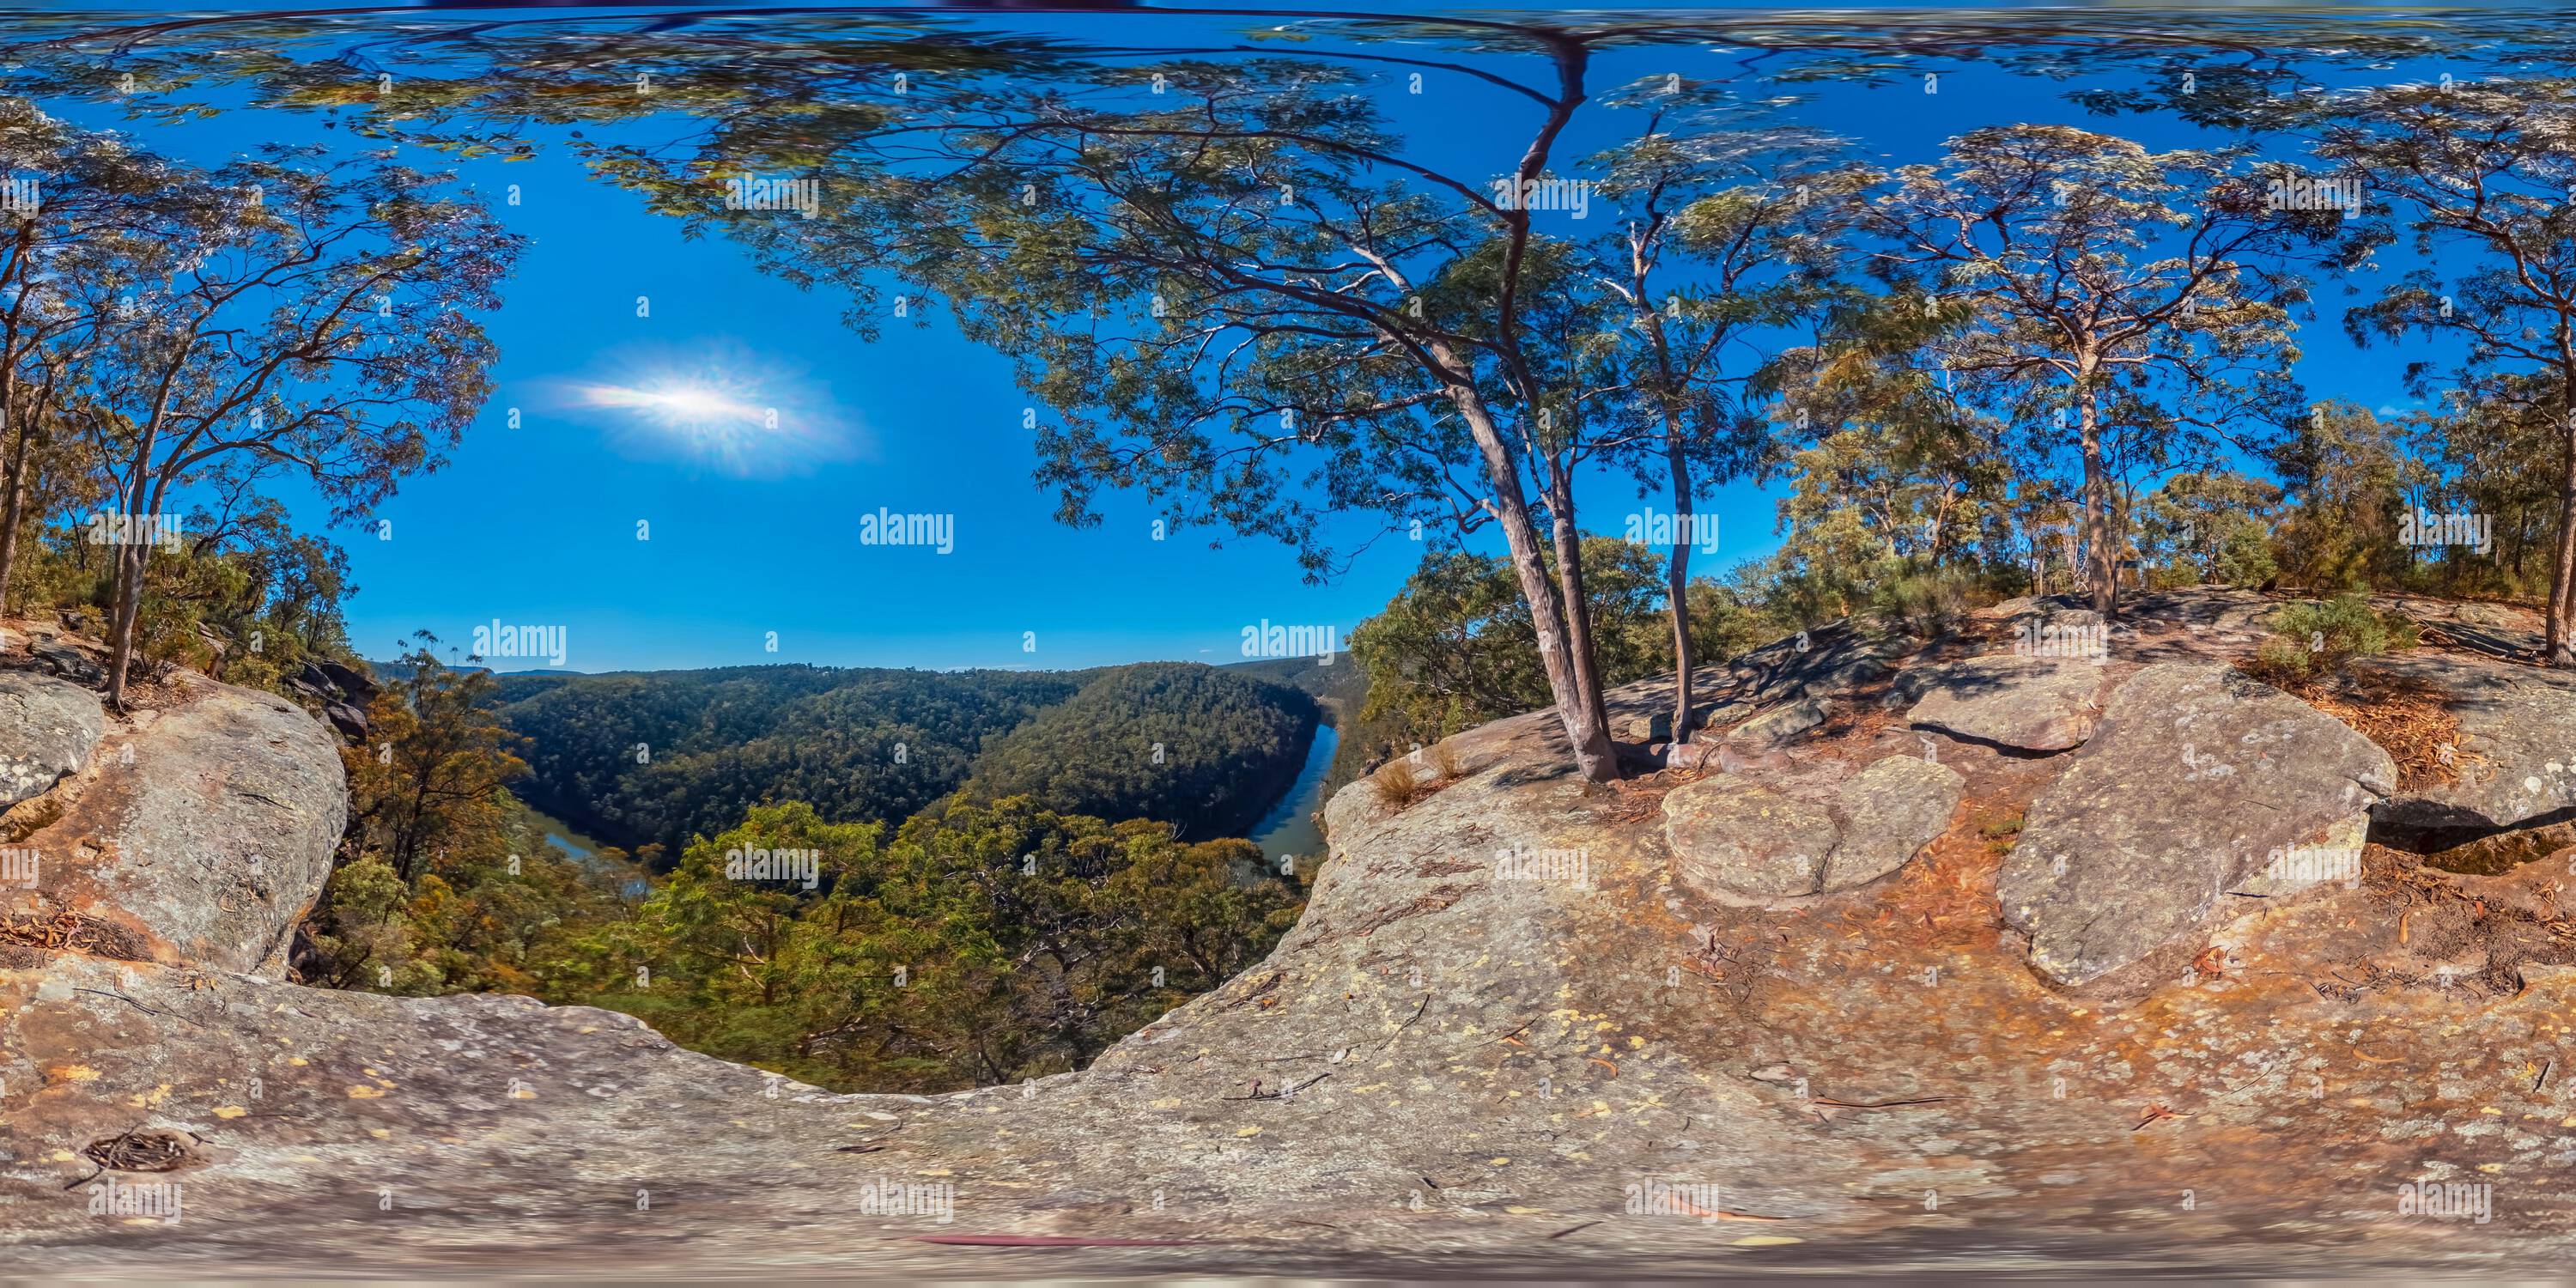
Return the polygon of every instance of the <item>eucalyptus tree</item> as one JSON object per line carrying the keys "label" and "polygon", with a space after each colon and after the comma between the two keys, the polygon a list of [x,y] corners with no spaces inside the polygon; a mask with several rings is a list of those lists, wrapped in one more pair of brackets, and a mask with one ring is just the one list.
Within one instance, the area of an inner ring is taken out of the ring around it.
{"label": "eucalyptus tree", "polygon": [[1643,116],[1627,138],[1590,162],[1626,218],[1617,231],[1605,233],[1597,279],[1614,297],[1634,341],[1627,355],[1632,402],[1657,433],[1628,458],[1644,494],[1664,486],[1672,503],[1666,600],[1675,655],[1672,740],[1691,741],[1694,663],[1688,589],[1690,553],[1704,535],[1695,506],[1712,489],[1767,458],[1760,377],[1771,359],[1762,338],[1814,316],[1832,296],[1843,256],[1836,213],[1870,180],[1867,170],[1840,159],[1841,139],[1767,118],[1780,102],[1744,103],[1719,86],[1666,75],[1648,77],[1604,101]]}
{"label": "eucalyptus tree", "polygon": [[1031,395],[1042,483],[1059,491],[1063,519],[1096,523],[1103,489],[1136,488],[1165,505],[1173,526],[1215,525],[1290,542],[1312,576],[1335,566],[1323,515],[1368,512],[1407,534],[1500,532],[1530,611],[1541,665],[1580,772],[1596,782],[1617,774],[1585,609],[1574,489],[1583,471],[1636,439],[1627,417],[1613,413],[1624,375],[1609,357],[1619,324],[1587,281],[1576,238],[1591,190],[1551,168],[1562,133],[1584,101],[1585,48],[1570,41],[1549,48],[1550,82],[1539,89],[1489,76],[1499,94],[1533,106],[1531,130],[1487,174],[1410,155],[1359,75],[1305,59],[1173,63],[1029,85],[962,77],[886,98],[887,123],[852,135],[818,168],[850,204],[818,220],[770,220],[748,239],[773,261],[809,278],[849,282],[879,318],[945,305],[968,336],[1013,357]]}
{"label": "eucalyptus tree", "polygon": [[105,336],[95,297],[84,297],[80,284],[113,276],[119,263],[150,251],[136,240],[154,233],[151,217],[170,175],[168,164],[109,133],[81,129],[48,115],[24,99],[0,98],[0,170],[9,177],[0,192],[0,597],[6,596],[32,499],[39,524],[71,489],[31,489],[35,474],[64,472],[67,445],[59,435],[89,356]]}
{"label": "eucalyptus tree", "polygon": [[2115,610],[2117,553],[2114,433],[2125,424],[2141,450],[2164,460],[2169,447],[2232,434],[2231,421],[2286,423],[2297,414],[2298,390],[2284,373],[2295,357],[2292,313],[2307,301],[2307,283],[2292,266],[2338,255],[2339,210],[2301,208],[2274,199],[2276,173],[2239,148],[2157,153],[2127,139],[2061,126],[2021,125],[1977,129],[1950,140],[1939,163],[1903,166],[1863,217],[1878,267],[1913,305],[1955,327],[1938,348],[1944,376],[1963,396],[1999,408],[2050,453],[2072,447],[2078,460],[2087,587],[2096,610]]}
{"label": "eucalyptus tree", "polygon": [[106,272],[70,285],[95,333],[73,407],[118,505],[108,698],[123,702],[148,560],[175,533],[169,516],[191,483],[223,470],[298,473],[329,504],[334,521],[355,521],[393,494],[402,476],[436,467],[487,396],[494,350],[475,315],[498,305],[496,287],[520,246],[479,201],[438,177],[372,159],[302,167],[300,155],[284,151],[211,170],[170,169],[137,211],[141,228]]}
{"label": "eucalyptus tree", "polygon": [[2418,396],[2447,396],[2455,413],[2483,407],[2488,421],[2548,427],[2546,468],[2557,516],[2545,617],[2544,661],[2551,666],[2576,666],[2576,76],[2401,84],[2351,92],[2322,108],[2317,153],[2372,198],[2372,229],[2380,239],[2405,239],[2425,260],[2347,318],[2348,331],[2361,343],[2413,336],[2446,339],[2459,346],[2451,359],[2408,362],[2404,375]]}

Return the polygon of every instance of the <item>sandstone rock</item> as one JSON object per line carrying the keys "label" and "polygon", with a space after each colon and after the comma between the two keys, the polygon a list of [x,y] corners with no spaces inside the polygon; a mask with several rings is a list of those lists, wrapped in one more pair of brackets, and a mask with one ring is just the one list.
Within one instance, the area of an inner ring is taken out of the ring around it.
{"label": "sandstone rock", "polygon": [[1741,723],[1726,734],[1726,741],[1742,749],[1757,750],[1777,746],[1800,733],[1824,723],[1827,714],[1822,704],[1810,698],[1773,707]]}
{"label": "sandstone rock", "polygon": [[1737,657],[1731,671],[1743,686],[1736,699],[1759,706],[1797,698],[1830,699],[1890,672],[1893,661],[1911,651],[1914,642],[1902,635],[1845,620],[1777,640]]}
{"label": "sandstone rock", "polygon": [[1874,763],[1845,783],[1839,795],[1840,828],[1838,842],[1823,867],[1820,891],[1830,893],[1862,885],[1893,872],[1945,829],[1965,789],[1965,781],[1956,771],[1935,762],[1911,756],[1890,756]]}
{"label": "sandstone rock", "polygon": [[2387,802],[2376,813],[2381,822],[2407,828],[2477,832],[2552,820],[2576,809],[2576,676],[2507,661],[2419,650],[2362,660],[2352,667],[2357,674],[2387,678],[2431,691],[2458,722],[2460,737],[2453,784],[2410,789]]}
{"label": "sandstone rock", "polygon": [[31,655],[42,669],[55,676],[82,685],[102,685],[106,680],[105,670],[78,649],[56,641],[32,640],[28,647]]}
{"label": "sandstone rock", "polygon": [[1754,899],[1790,899],[1816,894],[1821,870],[1840,837],[1836,822],[1822,805],[1792,799],[1744,778],[1721,773],[1678,788],[1664,798],[1665,829],[1681,878],[1692,887],[1720,895]]}
{"label": "sandstone rock", "polygon": [[63,815],[21,843],[37,853],[41,876],[32,895],[45,913],[68,912],[96,925],[114,955],[251,972],[280,965],[289,930],[320,895],[345,820],[347,798],[337,739],[309,714],[272,695],[199,681],[181,703],[139,727],[123,744],[101,747],[93,773]]}
{"label": "sandstone rock", "polygon": [[[2326,891],[2230,927],[2260,968],[2137,1006],[2069,1007],[2021,969],[2019,948],[1979,932],[1994,908],[1976,884],[1928,883],[1903,916],[1839,916],[1691,906],[1669,889],[1655,824],[1569,773],[1553,714],[1537,712],[1457,736],[1477,773],[1394,815],[1356,783],[1328,804],[1332,850],[1302,919],[1265,961],[1115,1044],[1085,1071],[952,1095],[835,1095],[678,1049],[628,1016],[513,997],[392,998],[0,943],[0,1242],[19,1277],[224,1278],[259,1272],[453,1278],[572,1261],[598,1276],[1126,1277],[1225,1274],[1549,1276],[1823,1274],[1958,1264],[1964,1246],[2082,1271],[2137,1264],[2140,1212],[2171,1211],[2182,1188],[2229,1195],[2225,1221],[2179,1215],[2154,1264],[2173,1275],[2386,1276],[2386,1266],[2549,1276],[2576,1254],[2576,1214],[2542,1183],[2567,1106],[2496,1065],[2576,1007],[2576,969],[2528,961],[2524,992],[2476,1001],[2419,987],[2320,1002],[2308,966],[2394,940],[2401,907],[2365,892]],[[202,1160],[178,1172],[116,1179],[185,1181],[184,1222],[102,1220],[86,1146],[134,1128],[194,1134]],[[2499,1174],[2495,1224],[2318,1218],[2388,1202],[2434,1140],[2457,1175]],[[1494,850],[1561,847],[1587,853],[1599,890],[1495,877]],[[1724,1209],[1765,1223],[1639,1211],[1634,1186],[1656,1180],[1724,1186]],[[863,1212],[864,1185],[949,1186],[953,1214]],[[2171,1104],[2191,1117],[2138,1129],[2144,1106],[2169,1087],[2213,1089]],[[1648,711],[1669,698],[1660,681],[1611,693],[1612,710]],[[1057,1240],[1045,1248],[953,1247],[957,1236]],[[2321,1098],[2300,1052],[2329,1056]],[[2070,757],[2014,767],[2035,776],[2063,771]],[[1937,1187],[1937,1225],[1917,1202]]]}
{"label": "sandstone rock", "polygon": [[1737,774],[1718,774],[1676,789],[1664,798],[1665,833],[1681,880],[1695,889],[1730,902],[1783,902],[1853,888],[1892,873],[1945,828],[1964,789],[1964,779],[1943,765],[1908,756],[1890,756],[1843,782],[1830,801],[1801,799]]}
{"label": "sandstone rock", "polygon": [[87,690],[60,680],[21,671],[0,672],[0,810],[41,794],[85,763],[104,731],[104,711],[98,698]]}
{"label": "sandstone rock", "polygon": [[1908,713],[1912,725],[2016,750],[2054,752],[2078,747],[2091,733],[2097,714],[2093,697],[2103,683],[2103,668],[2096,662],[1997,653],[1935,667],[1918,682],[1925,696]]}
{"label": "sandstone rock", "polygon": [[2029,811],[2019,842],[1999,874],[1997,896],[2005,922],[2029,937],[2029,962],[2042,977],[2062,985],[2122,994],[2153,985],[2197,953],[2230,888],[2272,862],[2272,852],[2350,833],[2356,819],[2392,791],[2396,772],[2387,754],[2340,722],[2223,664],[2163,663],[2142,669],[2115,692],[2093,737]]}

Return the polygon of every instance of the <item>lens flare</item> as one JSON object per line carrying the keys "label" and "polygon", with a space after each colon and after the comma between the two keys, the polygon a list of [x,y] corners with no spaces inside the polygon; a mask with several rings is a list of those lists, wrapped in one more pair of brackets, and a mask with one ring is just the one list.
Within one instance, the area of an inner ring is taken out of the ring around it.
{"label": "lens flare", "polygon": [[567,385],[566,409],[606,427],[621,446],[646,456],[676,456],[729,474],[748,477],[798,472],[851,456],[855,438],[836,412],[827,392],[811,388],[798,377],[731,346],[702,346],[693,359],[664,354],[634,355],[619,362],[617,376]]}

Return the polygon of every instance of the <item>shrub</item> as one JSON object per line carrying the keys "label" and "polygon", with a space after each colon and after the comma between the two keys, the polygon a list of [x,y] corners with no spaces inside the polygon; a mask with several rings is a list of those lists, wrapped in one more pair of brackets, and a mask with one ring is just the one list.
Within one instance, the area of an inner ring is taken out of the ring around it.
{"label": "shrub", "polygon": [[2328,601],[2293,604],[2274,616],[2272,638],[2262,643],[2252,669],[2261,678],[2307,679],[2337,673],[2355,659],[2413,647],[2419,640],[2414,622],[2397,613],[2382,614],[2372,609],[2362,596],[2347,594]]}

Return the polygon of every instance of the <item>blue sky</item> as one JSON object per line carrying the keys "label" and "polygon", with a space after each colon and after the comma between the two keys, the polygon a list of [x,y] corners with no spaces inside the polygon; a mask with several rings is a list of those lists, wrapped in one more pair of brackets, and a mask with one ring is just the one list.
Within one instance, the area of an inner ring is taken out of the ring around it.
{"label": "blue sky", "polygon": [[[387,657],[418,627],[461,645],[482,622],[563,625],[571,669],[596,670],[798,662],[847,665],[1076,667],[1146,659],[1236,661],[1241,628],[1259,621],[1353,625],[1385,603],[1422,552],[1400,536],[1381,540],[1332,585],[1306,586],[1288,549],[1237,537],[1212,550],[1203,531],[1156,542],[1141,499],[1111,497],[1101,526],[1079,531],[1053,522],[1054,499],[1031,484],[1033,452],[1007,364],[947,329],[892,326],[871,344],[841,326],[842,298],[766,278],[723,238],[690,240],[631,195],[591,181],[562,151],[543,148],[535,161],[457,167],[495,202],[532,244],[489,327],[502,352],[496,399],[442,472],[412,479],[380,513],[393,533],[341,532],[360,592],[346,607],[352,639],[368,657]],[[1826,87],[1800,117],[1856,139],[1863,156],[1892,163],[1932,158],[1943,138],[1980,123],[2049,119],[2127,133],[2157,147],[2199,141],[2161,121],[2093,119],[2063,102],[2065,86],[1961,67],[1928,96],[1913,78],[1879,88]],[[703,366],[732,372],[749,402],[776,406],[801,429],[830,425],[831,449],[780,454],[747,475],[636,430],[629,413],[572,405],[576,385],[645,383]],[[1526,142],[1536,105],[1438,72],[1418,97],[1391,83],[1387,106],[1424,158],[1468,174],[1501,174]],[[149,146],[206,162],[260,139],[334,138],[316,117],[237,112],[177,127],[135,126],[109,110],[55,106],[82,123],[135,130]],[[2324,284],[2300,372],[2314,394],[2402,404],[2393,360],[2357,357],[2340,335],[2341,293]],[[1693,567],[1711,573],[1774,547],[1770,499],[1746,483],[1721,496],[1722,548]],[[954,553],[859,543],[857,516],[877,510],[955,514]],[[1650,72],[1721,75],[1734,61],[1695,49],[1621,53],[1594,71],[1597,92]],[[1636,503],[1633,484],[1603,478],[1585,499],[1587,529],[1614,532]],[[1587,155],[1609,136],[1575,137],[1561,156]]]}

